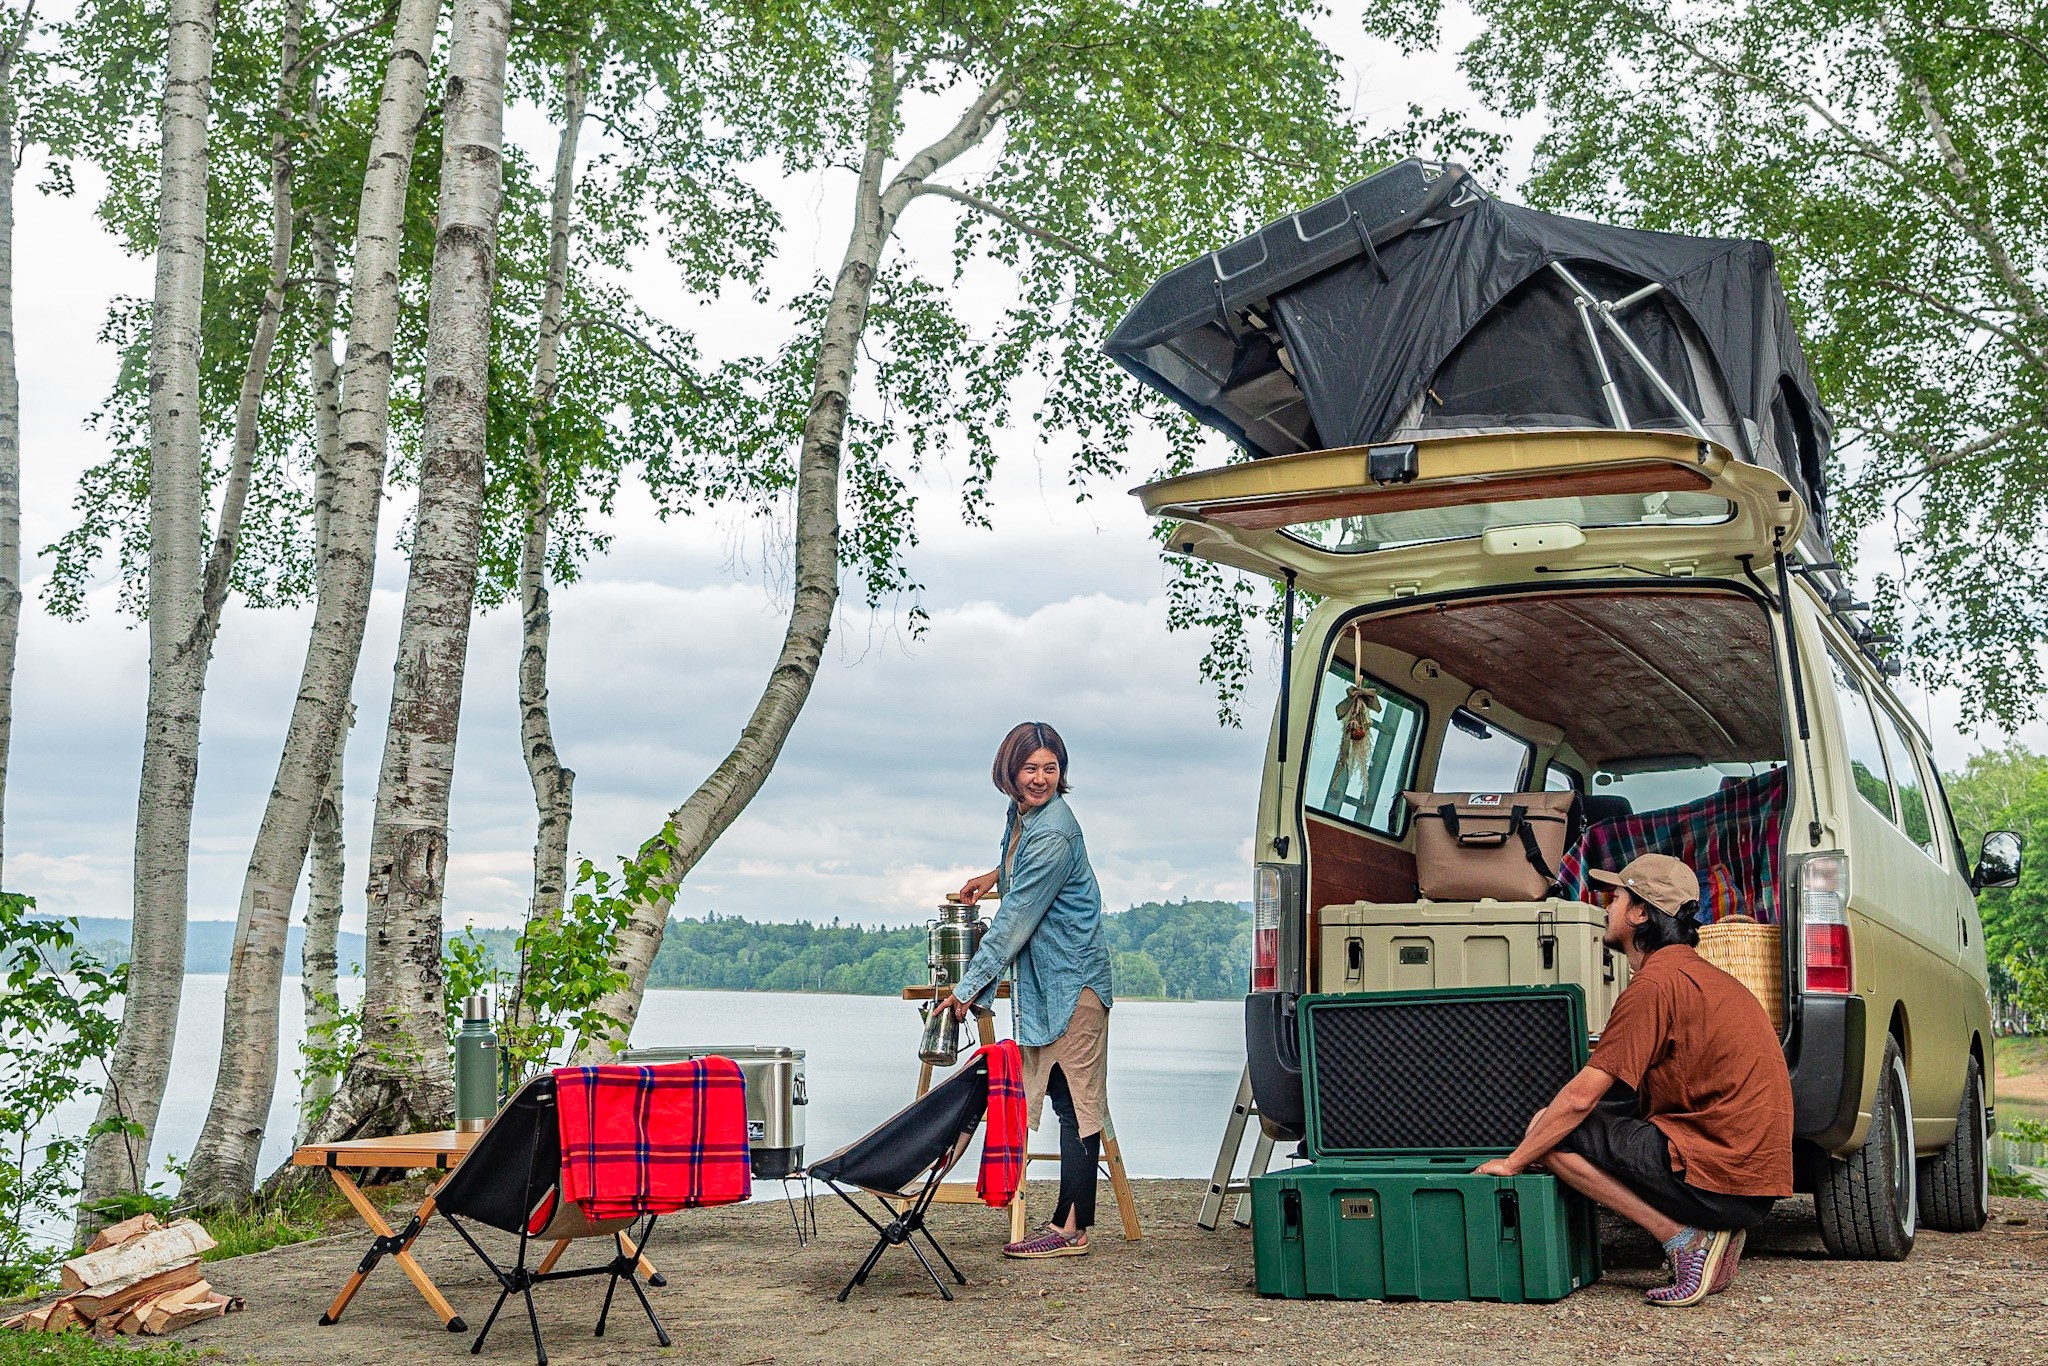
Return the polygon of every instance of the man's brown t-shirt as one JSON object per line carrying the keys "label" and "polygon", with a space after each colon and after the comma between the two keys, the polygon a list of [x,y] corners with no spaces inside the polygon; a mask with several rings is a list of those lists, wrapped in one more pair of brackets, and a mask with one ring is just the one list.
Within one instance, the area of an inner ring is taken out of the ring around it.
{"label": "man's brown t-shirt", "polygon": [[1685,945],[1672,945],[1651,954],[1618,999],[1589,1063],[1639,1091],[1645,1117],[1666,1136],[1674,1167],[1690,1186],[1723,1194],[1778,1197],[1792,1195],[1792,1100],[1787,1066],[1763,1006],[1744,985]]}

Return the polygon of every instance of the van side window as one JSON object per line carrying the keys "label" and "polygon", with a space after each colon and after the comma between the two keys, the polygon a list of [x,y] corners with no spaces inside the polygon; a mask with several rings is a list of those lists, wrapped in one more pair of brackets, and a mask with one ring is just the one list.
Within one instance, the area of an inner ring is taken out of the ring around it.
{"label": "van side window", "polygon": [[1825,642],[1824,655],[1840,704],[1855,787],[1861,796],[1889,819],[1896,821],[1886,762],[1869,701],[1853,669],[1843,658],[1831,642]]}
{"label": "van side window", "polygon": [[1355,677],[1349,664],[1333,657],[1319,690],[1304,776],[1304,802],[1311,810],[1396,838],[1406,830],[1407,808],[1399,793],[1413,782],[1425,714],[1422,704],[1367,675],[1364,683],[1377,694],[1380,706],[1371,712],[1367,735],[1345,746],[1346,723],[1337,715]]}
{"label": "van side window", "polygon": [[1544,788],[1545,792],[1579,792],[1581,785],[1581,781],[1576,773],[1554,762],[1547,765]]}
{"label": "van side window", "polygon": [[1898,798],[1902,828],[1932,859],[1941,860],[1927,791],[1916,756],[1918,751],[1889,709],[1878,707],[1877,714],[1888,752],[1891,757],[1895,791]]}
{"label": "van side window", "polygon": [[1454,713],[1445,734],[1433,784],[1435,792],[1517,792],[1534,750],[1532,745],[1488,722],[1462,707]]}

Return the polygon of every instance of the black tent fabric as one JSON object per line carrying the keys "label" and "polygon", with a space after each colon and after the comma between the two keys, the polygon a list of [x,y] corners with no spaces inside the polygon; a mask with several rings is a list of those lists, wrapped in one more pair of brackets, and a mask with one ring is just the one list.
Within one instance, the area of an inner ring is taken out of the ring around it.
{"label": "black tent fabric", "polygon": [[[1462,167],[1410,160],[1163,277],[1111,334],[1105,349],[1127,369],[1258,456],[1366,444],[1411,431],[1614,425],[1573,291],[1551,267],[1561,263],[1599,299],[1619,300],[1649,284],[1662,287],[1616,315],[1690,410],[1741,458],[1776,470],[1803,495],[1821,546],[1829,427],[1793,327],[1770,248],[1762,242],[1650,232],[1568,218],[1502,202],[1479,188]],[[1631,427],[1685,428],[1687,424],[1614,339],[1603,334],[1598,344],[1621,390]]]}

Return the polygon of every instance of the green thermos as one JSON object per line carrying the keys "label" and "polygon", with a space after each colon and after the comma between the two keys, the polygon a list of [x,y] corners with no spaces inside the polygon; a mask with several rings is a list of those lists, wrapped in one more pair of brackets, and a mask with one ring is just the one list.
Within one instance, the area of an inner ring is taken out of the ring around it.
{"label": "green thermos", "polygon": [[456,1128],[467,1133],[484,1129],[498,1111],[499,1041],[494,1028],[489,997],[480,994],[466,997],[463,1022],[455,1040],[453,1058],[456,1094]]}

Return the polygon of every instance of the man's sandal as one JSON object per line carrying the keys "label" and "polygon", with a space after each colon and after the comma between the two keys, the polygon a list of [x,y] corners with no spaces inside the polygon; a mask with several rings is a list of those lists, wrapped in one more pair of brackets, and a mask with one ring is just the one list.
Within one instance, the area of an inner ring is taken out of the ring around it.
{"label": "man's sandal", "polygon": [[1729,1230],[1703,1232],[1671,1257],[1674,1280],[1671,1285],[1646,1292],[1645,1299],[1660,1307],[1686,1307],[1703,1301],[1711,1292],[1733,1239]]}

